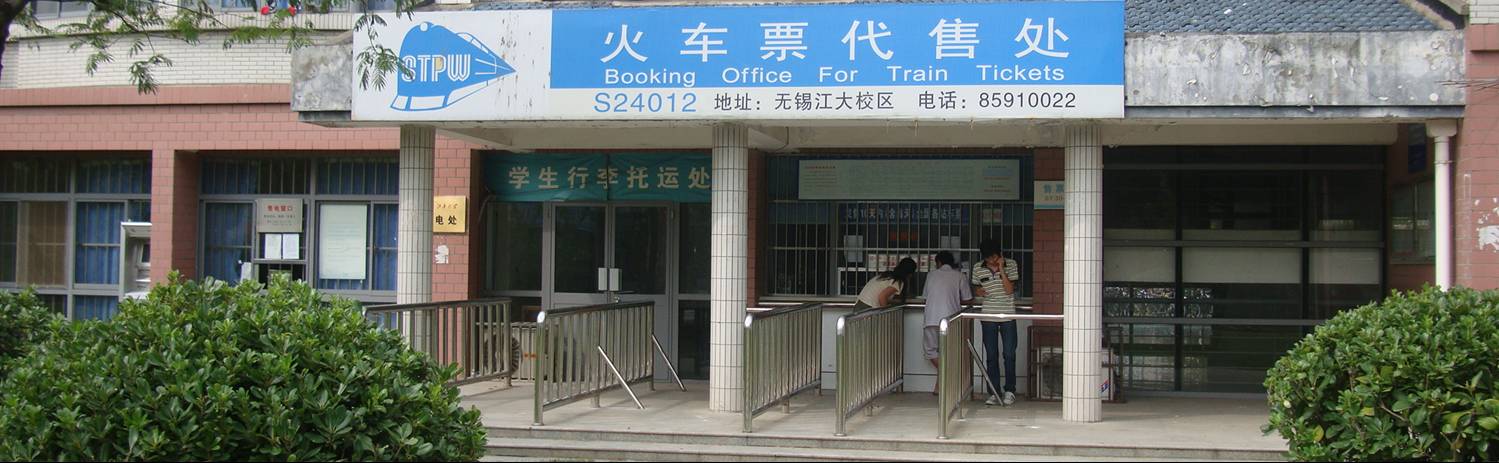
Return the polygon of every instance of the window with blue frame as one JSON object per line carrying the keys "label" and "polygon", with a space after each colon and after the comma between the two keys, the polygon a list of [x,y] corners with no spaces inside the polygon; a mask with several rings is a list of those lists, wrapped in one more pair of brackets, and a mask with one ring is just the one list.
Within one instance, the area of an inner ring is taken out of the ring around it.
{"label": "window with blue frame", "polygon": [[75,209],[75,236],[76,246],[74,254],[75,262],[74,282],[80,284],[118,284],[120,250],[119,246],[120,224],[123,220],[125,204],[117,202],[78,202]]}
{"label": "window with blue frame", "polygon": [[[395,291],[395,273],[397,253],[397,204],[371,204],[368,210],[367,250],[368,254],[366,279],[317,279],[317,287],[321,289]],[[320,222],[320,226],[325,226],[326,222]]]}
{"label": "window with blue frame", "polygon": [[[399,165],[396,159],[376,158],[331,158],[319,160],[316,169],[316,190],[320,197],[385,197],[388,202],[399,196]],[[395,281],[397,234],[397,204],[393,202],[380,203],[378,199],[369,202],[366,237],[368,253],[366,279],[318,279],[317,286],[322,289],[395,291]]]}
{"label": "window with blue frame", "polygon": [[39,0],[32,3],[31,7],[33,16],[37,19],[42,20],[81,16],[88,14],[93,8],[91,2],[75,1],[43,0]]}
{"label": "window with blue frame", "polygon": [[207,203],[204,208],[204,216],[203,241],[204,245],[203,268],[203,276],[236,283],[240,278],[242,264],[250,261],[253,245],[252,237],[253,215],[253,205],[248,203]]}
{"label": "window with blue frame", "polygon": [[18,257],[18,235],[17,231],[18,215],[18,204],[13,202],[0,202],[0,282],[16,282],[16,268]]}
{"label": "window with blue frame", "polygon": [[[126,221],[148,221],[149,202],[145,200],[99,200],[81,201],[75,202],[74,229],[74,284],[118,285],[120,263],[120,223]],[[76,191],[81,195],[149,195],[150,182],[146,163],[123,160],[87,160],[79,162],[76,171]]]}
{"label": "window with blue frame", "polygon": [[[397,208],[399,167],[396,157],[338,157],[311,158],[206,159],[202,162],[203,238],[203,275],[237,282],[247,262],[255,262],[262,270],[287,271],[313,282],[319,289],[349,291],[391,291],[395,289]],[[349,273],[360,278],[323,279],[316,273],[320,251],[316,233],[323,222],[318,212],[323,204],[351,204],[367,206],[363,222],[366,254],[363,271]],[[301,199],[305,218],[298,237],[302,248],[298,260],[270,262],[256,259],[265,254],[262,246],[267,234],[255,229],[256,220],[254,203],[258,199]]]}
{"label": "window with blue frame", "polygon": [[242,159],[206,158],[201,163],[202,174],[200,178],[201,192],[204,196],[217,195],[272,195],[287,196],[306,195],[310,190],[309,185],[311,162],[304,158],[281,158]]}
{"label": "window with blue frame", "polygon": [[119,306],[119,301],[118,297],[112,296],[74,296],[74,320],[106,320],[110,319],[117,314]]}
{"label": "window with blue frame", "polygon": [[19,289],[25,287],[36,287],[41,297],[60,312],[79,318],[107,319],[116,312],[120,262],[120,224],[125,221],[149,221],[150,191],[149,159],[144,153],[133,155],[106,155],[57,153],[32,157],[18,156],[0,161],[0,288]]}

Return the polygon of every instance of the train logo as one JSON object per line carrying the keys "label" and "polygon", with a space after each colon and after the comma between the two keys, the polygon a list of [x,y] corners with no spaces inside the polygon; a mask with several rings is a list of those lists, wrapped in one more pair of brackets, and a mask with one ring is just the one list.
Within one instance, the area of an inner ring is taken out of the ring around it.
{"label": "train logo", "polygon": [[426,22],[411,27],[403,39],[399,54],[402,63],[411,73],[398,72],[399,78],[391,108],[400,111],[430,111],[446,108],[481,90],[503,76],[515,73],[513,68],[471,34],[455,32],[445,27]]}

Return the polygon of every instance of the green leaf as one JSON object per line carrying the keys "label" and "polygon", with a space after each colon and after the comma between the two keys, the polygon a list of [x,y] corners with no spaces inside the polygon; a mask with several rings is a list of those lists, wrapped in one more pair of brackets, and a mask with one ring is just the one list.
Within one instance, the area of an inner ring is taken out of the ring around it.
{"label": "green leaf", "polygon": [[[176,275],[153,289],[144,301],[122,303],[118,316],[108,322],[67,322],[37,303],[51,328],[37,338],[50,337],[18,363],[0,362],[8,368],[0,396],[0,457],[18,461],[97,460],[255,461],[260,460],[476,460],[484,451],[483,429],[476,412],[462,407],[454,389],[443,385],[442,369],[425,354],[412,351],[398,334],[365,321],[362,309],[351,300],[321,295],[305,283],[278,278],[268,288],[249,282],[233,286],[212,280],[188,281]],[[10,322],[22,312],[15,296],[0,291],[0,349],[8,349],[7,328],[32,324]]]}
{"label": "green leaf", "polygon": [[1478,420],[1478,425],[1484,429],[1492,431],[1499,428],[1499,418],[1492,416],[1486,416]]}
{"label": "green leaf", "polygon": [[[1445,425],[1444,428],[1450,428],[1454,430],[1457,426],[1460,419],[1468,413],[1465,412],[1452,412],[1444,415],[1443,421]],[[1451,430],[1446,432],[1452,432]]]}
{"label": "green leaf", "polygon": [[1391,408],[1392,411],[1398,412],[1402,412],[1412,407],[1412,403],[1406,398],[1398,399]]}

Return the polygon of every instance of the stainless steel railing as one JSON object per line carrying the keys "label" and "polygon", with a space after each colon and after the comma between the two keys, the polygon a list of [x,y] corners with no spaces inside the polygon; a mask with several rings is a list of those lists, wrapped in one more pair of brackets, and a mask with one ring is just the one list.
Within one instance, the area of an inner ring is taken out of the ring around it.
{"label": "stainless steel railing", "polygon": [[458,365],[461,371],[449,384],[457,385],[501,378],[508,384],[517,366],[511,361],[514,349],[511,340],[510,300],[506,298],[375,306],[365,309],[365,318],[382,327],[400,332],[414,350],[427,353],[440,363]]}
{"label": "stainless steel railing", "polygon": [[[946,439],[948,435],[948,424],[954,414],[963,417],[963,403],[972,397],[974,385],[973,378],[975,365],[981,373],[984,366],[975,364],[978,357],[972,344],[973,334],[973,322],[962,318],[963,313],[959,313],[941,321],[939,325],[939,374],[938,379],[939,439]],[[996,389],[985,376],[980,376],[992,394]]]}
{"label": "stainless steel railing", "polygon": [[939,439],[949,439],[949,425],[954,415],[963,416],[963,403],[972,397],[974,385],[973,376],[976,368],[989,394],[999,394],[998,389],[983,372],[984,368],[977,350],[972,342],[974,321],[1001,322],[1021,319],[1040,320],[1063,320],[1063,315],[1035,314],[995,314],[971,312],[961,312],[939,322],[939,329],[939,365],[938,405]]}
{"label": "stainless steel railing", "polygon": [[651,382],[655,374],[653,352],[660,354],[678,387],[685,392],[685,386],[653,333],[655,305],[652,301],[605,304],[543,311],[538,318],[533,339],[536,358],[534,404],[534,425],[543,426],[543,411],[586,398],[592,398],[594,406],[598,407],[601,393],[617,388],[624,389],[639,409],[645,408],[629,385],[641,382]]}
{"label": "stainless steel railing", "polygon": [[847,420],[854,414],[872,404],[878,397],[896,390],[903,384],[903,304],[862,310],[840,317],[837,322],[836,335],[836,367],[837,371],[836,404],[836,436],[845,436]]}
{"label": "stainless steel railing", "polygon": [[765,310],[749,310],[744,321],[743,372],[744,378],[743,401],[743,432],[753,432],[753,419],[778,404],[788,411],[790,398],[809,389],[816,389],[820,395],[821,371],[822,303],[814,302]]}

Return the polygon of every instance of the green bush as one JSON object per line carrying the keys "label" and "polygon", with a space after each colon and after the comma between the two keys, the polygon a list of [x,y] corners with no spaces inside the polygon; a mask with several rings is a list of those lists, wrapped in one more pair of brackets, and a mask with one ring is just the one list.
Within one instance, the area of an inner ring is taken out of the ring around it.
{"label": "green bush", "polygon": [[1269,371],[1266,382],[1271,412],[1266,432],[1277,431],[1288,440],[1292,459],[1308,461],[1351,460],[1410,460],[1491,461],[1499,457],[1499,400],[1495,387],[1499,364],[1499,292],[1456,289],[1446,292],[1428,288],[1421,292],[1397,293],[1378,304],[1371,304],[1337,315],[1300,342]]}
{"label": "green bush", "polygon": [[33,347],[48,338],[55,327],[51,326],[54,322],[60,322],[63,318],[45,305],[32,291],[28,290],[20,293],[15,293],[0,291],[0,379],[6,378],[8,370],[7,364],[29,353]]}
{"label": "green bush", "polygon": [[308,285],[279,279],[262,292],[260,285],[181,281],[175,275],[171,284],[155,287],[146,300],[125,302],[113,321],[69,323],[30,355],[15,363],[11,376],[0,384],[0,460],[161,460],[196,461],[397,460],[475,460],[481,455],[485,441],[477,410],[461,409],[456,389],[442,385],[457,372],[407,348],[398,334],[367,324],[355,302],[338,298],[325,302]]}

